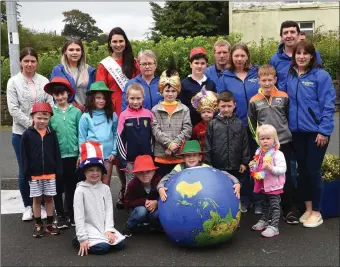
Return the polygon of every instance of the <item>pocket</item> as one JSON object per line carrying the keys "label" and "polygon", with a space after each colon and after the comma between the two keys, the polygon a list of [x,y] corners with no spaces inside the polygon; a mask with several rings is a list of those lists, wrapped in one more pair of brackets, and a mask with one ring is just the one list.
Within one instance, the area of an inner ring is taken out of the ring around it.
{"label": "pocket", "polygon": [[317,125],[320,125],[320,122],[317,118],[314,112],[311,108],[312,107],[308,107],[308,111],[314,121]]}

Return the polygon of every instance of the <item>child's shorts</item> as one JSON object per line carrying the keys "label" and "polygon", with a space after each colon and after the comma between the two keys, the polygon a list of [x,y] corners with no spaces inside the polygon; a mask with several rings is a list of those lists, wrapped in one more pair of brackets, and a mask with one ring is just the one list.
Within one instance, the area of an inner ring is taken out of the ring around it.
{"label": "child's shorts", "polygon": [[50,196],[54,196],[57,194],[56,189],[56,180],[54,179],[44,179],[42,180],[33,180],[29,182],[30,188],[30,197],[39,197],[43,195]]}

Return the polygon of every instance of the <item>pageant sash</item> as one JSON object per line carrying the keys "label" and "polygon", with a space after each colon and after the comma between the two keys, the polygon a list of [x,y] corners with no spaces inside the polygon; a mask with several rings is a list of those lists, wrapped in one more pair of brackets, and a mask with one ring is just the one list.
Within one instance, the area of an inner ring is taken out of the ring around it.
{"label": "pageant sash", "polygon": [[100,62],[106,69],[111,75],[114,78],[118,85],[124,93],[126,83],[129,81],[129,80],[122,71],[121,66],[110,56],[107,57]]}

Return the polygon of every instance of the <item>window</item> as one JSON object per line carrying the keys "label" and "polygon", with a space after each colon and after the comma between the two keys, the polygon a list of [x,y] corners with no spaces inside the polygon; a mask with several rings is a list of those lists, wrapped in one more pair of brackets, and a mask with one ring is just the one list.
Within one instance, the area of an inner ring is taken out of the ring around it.
{"label": "window", "polygon": [[300,30],[301,32],[305,32],[308,37],[311,37],[313,35],[314,31],[314,21],[309,21],[307,22],[296,22],[299,24]]}

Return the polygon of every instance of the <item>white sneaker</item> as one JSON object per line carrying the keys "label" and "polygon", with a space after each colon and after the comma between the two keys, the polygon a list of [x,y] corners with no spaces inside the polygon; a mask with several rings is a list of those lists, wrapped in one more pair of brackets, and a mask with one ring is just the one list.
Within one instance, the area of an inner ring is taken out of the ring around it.
{"label": "white sneaker", "polygon": [[23,221],[28,221],[33,220],[33,214],[32,207],[30,206],[26,206],[28,207],[25,207],[22,218]]}
{"label": "white sneaker", "polygon": [[42,221],[43,219],[47,219],[47,216],[46,207],[41,205],[41,217]]}

